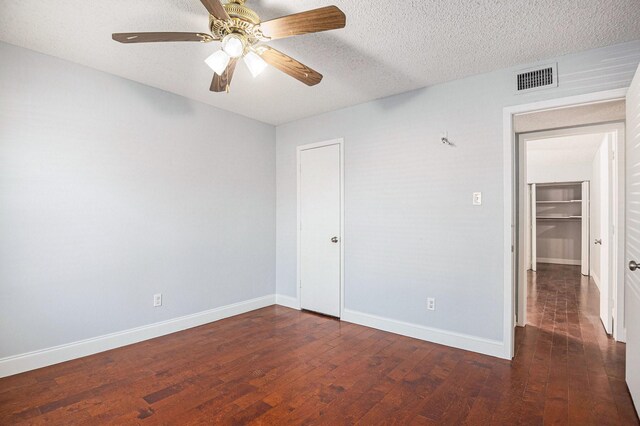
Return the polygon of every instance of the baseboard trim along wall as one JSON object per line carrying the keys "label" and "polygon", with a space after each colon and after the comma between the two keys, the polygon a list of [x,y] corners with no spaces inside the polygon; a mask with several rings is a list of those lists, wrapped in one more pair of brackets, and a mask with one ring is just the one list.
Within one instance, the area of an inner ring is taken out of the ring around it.
{"label": "baseboard trim along wall", "polygon": [[276,304],[286,307],[298,310],[300,310],[300,303],[297,298],[289,296],[277,294],[276,297]]}
{"label": "baseboard trim along wall", "polygon": [[347,309],[345,309],[342,314],[341,320],[377,329],[448,346],[506,359],[511,359],[502,341],[491,340],[459,333],[452,332],[411,323],[404,322],[379,316]]}
{"label": "baseboard trim along wall", "polygon": [[[282,295],[268,295],[261,297],[229,305],[144,326],[66,344],[0,359],[0,378],[9,376],[87,356],[192,328],[276,304],[290,308],[300,310],[298,298]],[[347,309],[344,309],[341,320],[389,332],[457,348],[502,358],[508,358],[502,341],[491,340],[400,321]]]}
{"label": "baseboard trim along wall", "polygon": [[595,284],[600,291],[600,280],[598,275],[596,275],[592,270],[592,274],[591,276]]}
{"label": "baseboard trim along wall", "polygon": [[123,331],[49,348],[0,359],[0,378],[94,354],[184,330],[273,305],[277,302],[274,294],[220,307],[205,311]]}
{"label": "baseboard trim along wall", "polygon": [[569,265],[580,266],[581,264],[581,260],[579,259],[570,259],[548,258],[537,258],[537,262],[540,263],[556,264],[563,265]]}

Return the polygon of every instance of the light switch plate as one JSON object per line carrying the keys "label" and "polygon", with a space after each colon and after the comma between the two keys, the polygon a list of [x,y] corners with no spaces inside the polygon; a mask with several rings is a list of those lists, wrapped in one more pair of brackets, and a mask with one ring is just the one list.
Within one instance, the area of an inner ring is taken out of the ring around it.
{"label": "light switch plate", "polygon": [[473,195],[473,204],[474,206],[478,206],[482,205],[482,193],[480,192],[474,192]]}

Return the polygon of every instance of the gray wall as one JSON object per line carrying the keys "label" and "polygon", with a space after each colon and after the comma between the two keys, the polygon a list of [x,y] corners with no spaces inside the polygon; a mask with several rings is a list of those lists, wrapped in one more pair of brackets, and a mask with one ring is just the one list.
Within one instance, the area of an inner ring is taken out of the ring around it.
{"label": "gray wall", "polygon": [[[394,319],[495,340],[503,340],[503,108],[507,106],[628,86],[640,59],[640,41],[558,58],[560,88],[520,95],[514,94],[514,70],[504,70],[431,87],[286,124],[277,128],[277,258],[276,279],[278,294],[296,296],[296,145],[343,137],[345,141],[345,308]],[[484,203],[480,208],[472,206],[473,191],[482,191]],[[453,148],[442,145],[438,135],[448,130],[450,140],[457,145]],[[437,311],[426,310],[426,297],[437,297]]]}
{"label": "gray wall", "polygon": [[[0,43],[0,269],[0,358],[144,325],[274,293],[275,283],[275,127],[74,64]],[[152,308],[152,295],[161,292],[164,297],[162,308]]]}

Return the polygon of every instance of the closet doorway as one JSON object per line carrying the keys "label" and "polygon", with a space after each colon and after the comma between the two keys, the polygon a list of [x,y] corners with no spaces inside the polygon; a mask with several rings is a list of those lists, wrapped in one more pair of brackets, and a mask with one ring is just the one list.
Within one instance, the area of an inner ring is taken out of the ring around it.
{"label": "closet doorway", "polygon": [[527,270],[537,271],[537,262],[549,264],[574,265],[581,266],[581,273],[586,276],[590,276],[590,249],[589,245],[590,227],[590,181],[580,182],[554,182],[528,183],[527,201],[530,201],[526,213],[529,225],[527,234],[526,251]]}
{"label": "closet doorway", "polygon": [[623,300],[622,272],[618,260],[622,259],[624,240],[614,231],[624,222],[622,201],[623,187],[624,123],[607,124],[523,133],[518,135],[519,163],[519,256],[517,321],[520,326],[527,325],[528,279],[534,279],[538,268],[548,269],[552,265],[569,265],[565,268],[578,268],[583,276],[592,278],[600,293],[600,316],[604,329],[618,340],[624,341],[623,306],[617,302]]}

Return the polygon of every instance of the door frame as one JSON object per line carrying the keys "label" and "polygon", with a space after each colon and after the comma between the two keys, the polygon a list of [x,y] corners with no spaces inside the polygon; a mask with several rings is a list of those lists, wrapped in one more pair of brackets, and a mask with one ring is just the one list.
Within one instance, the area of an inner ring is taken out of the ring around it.
{"label": "door frame", "polygon": [[[609,188],[612,197],[620,202],[611,204],[609,217],[614,229],[624,228],[624,214],[617,205],[624,207],[624,140],[625,132],[624,123],[622,121],[600,124],[582,125],[560,129],[536,131],[518,134],[517,142],[520,152],[526,151],[526,143],[531,140],[536,140],[598,133],[614,135],[612,148],[616,155],[611,163],[606,166],[610,176]],[[619,306],[618,300],[623,300],[624,291],[619,275],[621,257],[620,253],[624,253],[624,236],[609,228],[608,239],[612,242],[608,246],[609,266],[607,280],[608,284],[612,289],[610,296],[614,311],[614,320],[613,335],[616,341],[624,341],[624,326],[619,328],[618,324],[624,324],[624,306]],[[517,285],[518,298],[517,325],[522,327],[526,325],[526,310],[528,294],[528,290],[525,279],[527,275],[526,268],[527,264],[525,258],[524,263],[520,263],[519,278]],[[518,250],[526,253],[525,238],[520,238]],[[526,182],[523,182],[521,177],[519,188],[522,194],[526,194]],[[530,215],[526,211],[519,211],[519,218],[521,222]],[[592,237],[587,231],[587,248],[592,249]],[[526,153],[519,157],[519,162],[526,161]],[[585,257],[590,263],[590,254]],[[523,232],[522,227],[518,232]],[[520,168],[526,170],[526,166]]]}
{"label": "door frame", "polygon": [[296,296],[298,309],[302,309],[301,302],[301,221],[301,153],[306,150],[315,149],[335,145],[339,145],[340,157],[340,235],[339,239],[340,255],[340,319],[344,311],[344,138],[339,138],[330,140],[302,145],[296,146],[296,178],[297,192],[296,243]]}
{"label": "door frame", "polygon": [[524,238],[524,263],[526,271],[534,269],[533,260],[534,255],[533,250],[533,246],[534,242],[532,237],[533,233],[532,209],[534,193],[534,184],[526,184],[525,195],[525,220],[524,229],[525,233]]}
{"label": "door frame", "polygon": [[620,342],[626,342],[625,303],[625,266],[626,253],[625,249],[626,239],[626,139],[626,122],[618,123],[619,129],[614,135],[612,164],[610,164],[613,190],[611,195],[614,201],[611,207],[610,215],[614,229],[609,231],[613,234],[613,242],[610,246],[610,253],[611,264],[610,279],[616,281],[616,290],[613,294],[614,312],[613,339]]}
{"label": "door frame", "polygon": [[507,107],[503,108],[503,191],[504,195],[503,218],[503,229],[504,293],[503,334],[505,358],[513,358],[515,351],[516,302],[518,261],[517,234],[515,227],[517,223],[517,207],[515,203],[518,201],[516,183],[517,161],[515,157],[517,140],[513,120],[515,115],[525,113],[613,100],[624,99],[629,87],[541,101]]}

